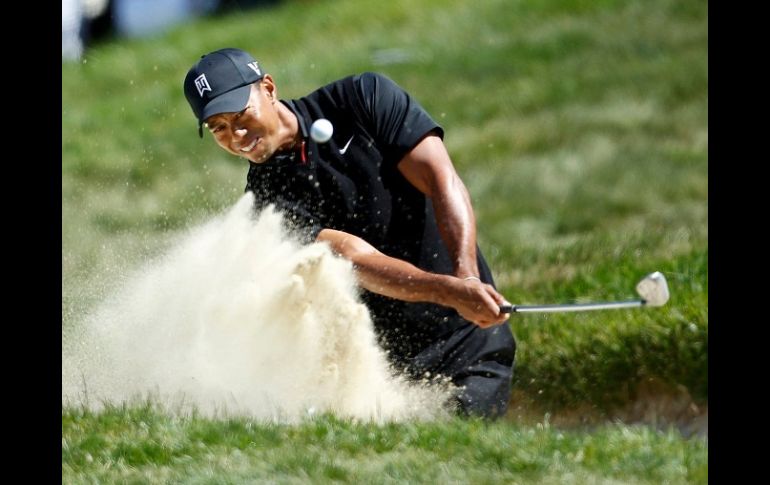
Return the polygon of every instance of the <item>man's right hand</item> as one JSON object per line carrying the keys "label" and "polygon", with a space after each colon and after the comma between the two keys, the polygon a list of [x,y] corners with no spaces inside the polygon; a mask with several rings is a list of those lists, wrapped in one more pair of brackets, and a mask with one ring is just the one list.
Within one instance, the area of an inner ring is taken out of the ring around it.
{"label": "man's right hand", "polygon": [[482,328],[488,328],[503,323],[510,317],[510,313],[500,313],[500,305],[511,305],[492,285],[486,284],[474,278],[465,279],[455,278],[452,284],[452,294],[446,304],[454,308],[464,318]]}

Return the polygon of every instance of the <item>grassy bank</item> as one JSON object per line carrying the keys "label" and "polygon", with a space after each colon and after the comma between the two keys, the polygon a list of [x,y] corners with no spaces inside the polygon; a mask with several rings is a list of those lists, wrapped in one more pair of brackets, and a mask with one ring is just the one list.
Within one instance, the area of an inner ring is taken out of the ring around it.
{"label": "grassy bank", "polygon": [[590,434],[555,430],[546,423],[531,428],[456,419],[446,422],[377,425],[351,423],[324,415],[297,426],[256,423],[238,418],[210,420],[195,416],[173,418],[149,404],[129,408],[113,407],[97,414],[71,407],[62,414],[62,483],[124,482],[135,483],[239,483],[265,480],[280,483],[403,483],[616,483],[639,484],[678,483],[708,483],[707,444],[701,440],[685,441],[675,433],[659,433],[644,427],[603,426]]}

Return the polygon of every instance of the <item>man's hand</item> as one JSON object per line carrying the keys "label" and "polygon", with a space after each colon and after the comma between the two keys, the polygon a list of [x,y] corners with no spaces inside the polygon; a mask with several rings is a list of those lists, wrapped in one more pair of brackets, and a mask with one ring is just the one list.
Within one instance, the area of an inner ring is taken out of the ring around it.
{"label": "man's hand", "polygon": [[491,285],[483,283],[475,278],[469,278],[463,279],[455,278],[452,287],[452,295],[445,304],[454,308],[461,316],[482,328],[488,328],[502,323],[509,318],[510,314],[500,312],[500,305],[511,305]]}

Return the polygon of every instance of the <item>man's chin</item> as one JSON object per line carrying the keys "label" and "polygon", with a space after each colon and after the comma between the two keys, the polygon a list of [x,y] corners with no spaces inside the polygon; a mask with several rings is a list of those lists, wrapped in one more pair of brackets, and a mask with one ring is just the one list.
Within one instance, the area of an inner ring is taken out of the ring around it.
{"label": "man's chin", "polygon": [[269,158],[269,157],[256,158],[256,159],[253,157],[248,158],[248,159],[250,163],[259,164],[265,163]]}
{"label": "man's chin", "polygon": [[272,155],[272,151],[263,151],[259,153],[250,154],[246,157],[251,163],[260,164],[265,162],[270,159]]}

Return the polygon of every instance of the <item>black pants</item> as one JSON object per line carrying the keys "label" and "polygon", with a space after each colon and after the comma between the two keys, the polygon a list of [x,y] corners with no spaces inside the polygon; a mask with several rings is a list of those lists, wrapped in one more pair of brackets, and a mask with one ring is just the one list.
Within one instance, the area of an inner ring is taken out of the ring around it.
{"label": "black pants", "polygon": [[511,385],[515,352],[515,340],[507,322],[501,325],[486,329],[471,324],[462,327],[450,335],[432,344],[410,359],[406,369],[411,376],[418,379],[424,378],[426,372],[433,376],[442,375],[450,378],[452,383],[460,388],[455,398],[458,413],[462,415],[495,418],[501,416],[506,412],[511,392]]}

